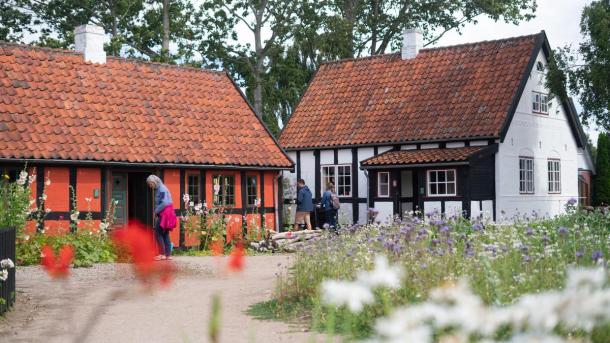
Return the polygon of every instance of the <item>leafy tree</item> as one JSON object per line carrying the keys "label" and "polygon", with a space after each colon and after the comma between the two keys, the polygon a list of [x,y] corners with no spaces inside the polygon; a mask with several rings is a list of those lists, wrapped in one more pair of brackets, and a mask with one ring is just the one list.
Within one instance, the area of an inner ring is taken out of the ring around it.
{"label": "leafy tree", "polygon": [[610,205],[610,138],[605,132],[599,135],[597,146],[596,169],[596,176],[594,182],[594,196],[596,205]]}
{"label": "leafy tree", "polygon": [[401,0],[329,0],[328,4],[329,10],[321,12],[339,16],[343,23],[344,30],[339,31],[346,35],[341,38],[350,49],[349,55],[343,57],[361,56],[367,53],[373,55],[385,53],[390,47],[395,51],[401,44],[401,33],[404,29],[416,27],[422,29],[428,40],[428,44],[435,42],[448,32],[454,29],[458,30],[468,23],[475,22],[479,16],[486,16],[495,20],[502,20],[515,24],[523,20],[528,20],[533,17],[536,6],[536,0],[509,0],[491,1],[469,0],[437,0],[423,1]]}
{"label": "leafy tree", "polygon": [[30,0],[6,0],[0,2],[0,40],[6,41],[17,42],[22,41],[25,34],[30,34],[34,32],[32,24],[35,24],[32,14],[29,10],[30,4]]}
{"label": "leafy tree", "polygon": [[[242,87],[246,87],[246,93],[253,103],[254,109],[258,115],[263,115],[263,94],[266,87],[266,79],[271,68],[271,58],[280,59],[283,45],[291,35],[290,29],[297,19],[298,1],[270,0],[213,0],[203,3],[200,14],[201,42],[199,49],[205,57],[205,64],[212,67],[223,67],[229,70],[236,78]],[[246,27],[251,34],[254,45],[240,41],[237,32],[238,24]],[[277,132],[277,121],[273,113],[268,113],[262,118]],[[266,40],[263,34],[268,31],[270,36]]]}
{"label": "leafy tree", "polygon": [[579,101],[583,108],[581,118],[585,123],[594,122],[607,131],[610,130],[610,1],[606,0],[601,1],[597,0],[585,7],[582,13],[580,25],[581,32],[586,40],[580,44],[575,52],[569,46],[557,49],[550,61],[547,83],[553,94],[565,99],[570,93],[578,96]]}
{"label": "leafy tree", "polygon": [[[22,30],[31,33],[38,33],[39,39],[34,44],[62,48],[67,48],[74,42],[73,31],[76,26],[92,23],[104,28],[111,38],[106,48],[108,53],[115,56],[123,55],[167,62],[189,62],[193,55],[193,34],[192,27],[194,8],[190,0],[48,0],[44,1],[32,0],[10,0],[8,9],[21,13],[23,17],[20,22],[23,26]],[[0,32],[9,30],[19,33],[13,24],[2,25],[6,20],[0,21]],[[15,41],[22,41],[23,35],[13,34]],[[175,48],[170,49],[170,42],[175,43]],[[4,5],[0,5],[1,13]]]}

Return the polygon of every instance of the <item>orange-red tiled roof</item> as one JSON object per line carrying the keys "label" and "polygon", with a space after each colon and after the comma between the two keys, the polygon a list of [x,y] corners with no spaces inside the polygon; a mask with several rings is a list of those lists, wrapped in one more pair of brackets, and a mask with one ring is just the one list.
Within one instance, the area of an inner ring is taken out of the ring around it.
{"label": "orange-red tiled roof", "polygon": [[109,57],[106,64],[93,64],[84,62],[82,54],[74,52],[0,43],[0,158],[19,159],[49,159],[139,163],[162,163],[213,165],[231,165],[261,167],[291,167],[292,163],[265,128],[226,73]]}
{"label": "orange-red tiled roof", "polygon": [[389,151],[365,160],[360,164],[364,167],[380,166],[421,164],[436,163],[461,162],[466,161],[473,155],[489,147],[487,146],[476,146],[472,147],[453,148],[431,149],[407,150]]}
{"label": "orange-red tiled roof", "polygon": [[299,148],[354,145],[483,137],[498,137],[535,49],[544,37],[544,33],[534,35],[448,47],[425,49],[421,50],[416,58],[402,61],[400,54],[389,54],[365,58],[345,60],[322,64],[281,135],[280,142],[285,149]]}

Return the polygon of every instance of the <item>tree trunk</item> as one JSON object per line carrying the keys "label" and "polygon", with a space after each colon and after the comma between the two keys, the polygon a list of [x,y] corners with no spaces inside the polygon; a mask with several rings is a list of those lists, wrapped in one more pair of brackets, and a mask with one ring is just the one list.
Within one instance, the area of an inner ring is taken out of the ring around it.
{"label": "tree trunk", "polygon": [[254,110],[259,117],[262,117],[263,107],[262,82],[261,78],[264,73],[264,53],[262,43],[261,31],[263,24],[263,16],[265,9],[266,2],[262,2],[261,7],[256,10],[255,17],[254,35],[255,41],[255,51],[256,59],[253,72],[255,82],[254,95]]}
{"label": "tree trunk", "polygon": [[164,55],[168,55],[169,53],[169,43],[170,39],[169,37],[170,33],[169,12],[169,0],[163,0],[163,6],[162,10],[163,20],[162,18],[163,23],[163,27],[162,48],[162,54]]}
{"label": "tree trunk", "polygon": [[377,22],[378,24],[379,6],[379,1],[377,0],[372,0],[372,7],[373,5],[372,12],[373,20],[370,22],[372,22],[371,45],[370,54],[371,56],[376,54],[377,45],[378,27]]}

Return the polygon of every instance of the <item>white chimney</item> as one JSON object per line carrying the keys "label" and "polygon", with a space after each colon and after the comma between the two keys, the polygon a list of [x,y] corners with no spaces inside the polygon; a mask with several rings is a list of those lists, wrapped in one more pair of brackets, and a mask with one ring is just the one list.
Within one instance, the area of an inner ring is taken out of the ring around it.
{"label": "white chimney", "polygon": [[104,29],[96,25],[86,24],[75,28],[75,50],[83,53],[85,61],[89,62],[102,64],[106,63],[106,54],[104,50],[104,43],[106,39]]}
{"label": "white chimney", "polygon": [[403,42],[401,51],[401,55],[403,60],[411,59],[415,58],[418,54],[423,45],[422,30],[415,28],[403,30]]}

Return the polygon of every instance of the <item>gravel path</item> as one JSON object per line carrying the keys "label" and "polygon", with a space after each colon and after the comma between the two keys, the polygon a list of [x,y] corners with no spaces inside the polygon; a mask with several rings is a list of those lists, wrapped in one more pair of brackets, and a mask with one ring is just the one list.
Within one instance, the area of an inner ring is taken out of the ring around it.
{"label": "gravel path", "polygon": [[248,316],[246,312],[250,305],[270,298],[277,271],[290,263],[289,256],[249,256],[246,261],[244,273],[228,275],[219,267],[226,262],[221,258],[203,257],[178,257],[174,259],[180,270],[170,289],[144,291],[133,278],[130,265],[123,264],[102,264],[89,268],[75,269],[68,282],[51,282],[39,267],[23,267],[17,269],[17,302],[13,310],[0,320],[0,341],[15,342],[74,342],[74,333],[81,330],[96,308],[100,310],[101,314],[86,342],[208,342],[208,323],[212,295],[220,294],[222,307],[220,341],[230,343],[322,342],[324,338],[305,331],[302,326],[273,321],[261,321]]}

